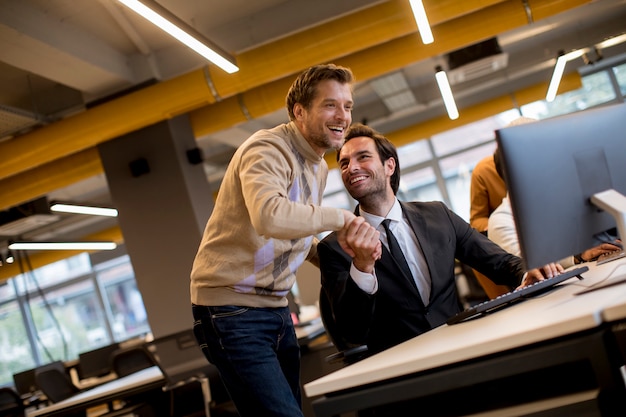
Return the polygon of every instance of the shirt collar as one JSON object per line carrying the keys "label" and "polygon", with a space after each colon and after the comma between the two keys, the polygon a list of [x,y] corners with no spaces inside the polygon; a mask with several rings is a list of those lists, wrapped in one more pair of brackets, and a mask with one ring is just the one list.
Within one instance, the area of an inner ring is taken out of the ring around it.
{"label": "shirt collar", "polygon": [[390,210],[386,217],[383,217],[368,213],[361,209],[359,209],[360,213],[369,224],[377,228],[379,227],[383,220],[387,218],[396,221],[402,221],[403,217],[402,209],[400,203],[396,197],[394,204]]}

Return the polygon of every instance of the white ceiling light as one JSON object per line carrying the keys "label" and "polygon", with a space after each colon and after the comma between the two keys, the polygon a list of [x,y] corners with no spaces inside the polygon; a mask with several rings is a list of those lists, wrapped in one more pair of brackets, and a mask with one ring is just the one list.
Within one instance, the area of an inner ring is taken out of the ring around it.
{"label": "white ceiling light", "polygon": [[410,4],[418,27],[423,44],[429,44],[434,42],[433,35],[430,26],[423,4],[422,0],[410,0]]}
{"label": "white ceiling light", "polygon": [[13,242],[8,245],[9,250],[114,250],[117,246],[115,242]]}
{"label": "white ceiling light", "polygon": [[196,52],[228,73],[232,73],[236,72],[240,69],[233,63],[234,59],[227,59],[228,55],[223,51],[217,52],[219,48],[206,39],[199,33],[166,9],[154,1],[148,0],[117,0],[121,3],[160,28]]}
{"label": "white ceiling light", "polygon": [[456,120],[459,116],[458,110],[453,96],[447,76],[445,72],[441,66],[436,66],[436,80],[440,90],[448,115],[451,120]]}
{"label": "white ceiling light", "polygon": [[[559,55],[556,62],[553,73],[546,96],[546,101],[551,102],[555,99],[566,64],[566,63],[582,56],[586,56],[587,53],[590,52],[591,48],[582,48],[580,49],[576,49],[566,54],[562,51],[559,51]],[[597,54],[602,49],[604,49],[626,42],[626,34],[622,34],[605,40],[593,46]]]}
{"label": "white ceiling light", "polygon": [[54,203],[50,206],[50,210],[56,212],[93,215],[101,216],[116,217],[119,215],[117,209],[111,208],[97,207],[77,205],[69,204],[58,203]]}

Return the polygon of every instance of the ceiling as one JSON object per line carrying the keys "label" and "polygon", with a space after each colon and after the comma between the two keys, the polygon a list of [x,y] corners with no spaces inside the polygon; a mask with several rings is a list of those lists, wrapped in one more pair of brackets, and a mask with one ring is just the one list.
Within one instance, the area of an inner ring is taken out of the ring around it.
{"label": "ceiling", "polygon": [[[236,58],[240,71],[229,76],[113,0],[0,0],[0,210],[6,210],[41,196],[80,203],[113,205],[95,147],[100,143],[178,114],[189,113],[198,145],[204,152],[207,177],[216,188],[235,148],[254,131],[286,121],[284,95],[295,75],[311,64],[331,62],[350,67],[356,75],[354,121],[365,121],[395,140],[418,139],[430,132],[418,130],[434,121],[446,119],[433,73],[437,65],[450,70],[448,54],[496,36],[502,53],[464,65],[449,72],[461,117],[454,123],[463,124],[471,108],[506,97],[512,108],[527,92],[546,89],[558,51],[586,48],[626,31],[626,0],[424,0],[433,31],[435,43],[425,46],[420,41],[408,0],[227,0],[159,0],[160,4]],[[38,225],[20,236],[25,239],[79,238],[116,227],[115,220],[76,215],[64,215],[45,225]],[[587,55],[593,61],[615,59],[626,52],[626,43]],[[579,59],[568,64],[566,74],[586,65]]]}

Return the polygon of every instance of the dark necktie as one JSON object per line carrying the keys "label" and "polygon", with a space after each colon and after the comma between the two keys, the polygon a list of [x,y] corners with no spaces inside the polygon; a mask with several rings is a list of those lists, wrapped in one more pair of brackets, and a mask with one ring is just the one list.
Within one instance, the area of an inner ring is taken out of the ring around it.
{"label": "dark necktie", "polygon": [[392,219],[384,219],[382,224],[386,232],[390,252],[395,261],[407,278],[413,279],[413,275],[411,271],[404,255],[401,249],[397,240],[391,231],[389,225]]}

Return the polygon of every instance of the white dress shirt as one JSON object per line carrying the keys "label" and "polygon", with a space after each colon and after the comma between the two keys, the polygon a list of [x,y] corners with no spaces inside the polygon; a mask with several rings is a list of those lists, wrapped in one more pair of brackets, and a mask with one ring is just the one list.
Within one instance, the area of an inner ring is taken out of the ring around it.
{"label": "white dress shirt", "polygon": [[[382,243],[389,249],[385,230],[381,223],[386,218],[391,219],[390,228],[397,240],[400,246],[413,275],[414,280],[420,293],[424,305],[428,305],[431,288],[431,281],[426,261],[415,234],[411,228],[408,222],[404,217],[398,200],[396,199],[395,203],[385,218],[371,214],[361,210],[360,213],[369,224],[375,227],[380,231]],[[375,273],[371,274],[360,271],[352,263],[350,274],[355,283],[364,291],[370,294],[374,294],[378,288],[378,282]]]}

